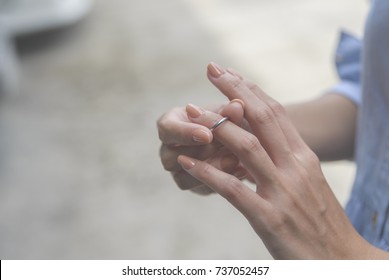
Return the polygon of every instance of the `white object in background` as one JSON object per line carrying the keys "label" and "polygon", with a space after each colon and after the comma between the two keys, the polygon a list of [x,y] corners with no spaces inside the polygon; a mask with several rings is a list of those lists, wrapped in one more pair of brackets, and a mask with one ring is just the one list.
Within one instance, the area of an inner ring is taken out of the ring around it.
{"label": "white object in background", "polygon": [[0,24],[0,95],[3,93],[17,93],[19,89],[19,85],[18,80],[19,82],[18,60],[14,46],[13,41],[9,34],[3,29]]}
{"label": "white object in background", "polygon": [[0,0],[0,92],[18,92],[18,61],[13,44],[13,38],[17,36],[30,34],[61,27],[73,24],[85,16],[90,11],[93,0]]}

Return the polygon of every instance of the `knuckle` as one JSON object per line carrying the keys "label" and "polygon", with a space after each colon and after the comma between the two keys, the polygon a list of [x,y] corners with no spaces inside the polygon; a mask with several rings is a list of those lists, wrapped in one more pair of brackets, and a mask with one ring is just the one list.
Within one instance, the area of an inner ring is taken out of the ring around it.
{"label": "knuckle", "polygon": [[320,166],[320,161],[317,155],[312,151],[308,149],[305,154],[304,156],[305,160],[309,167],[310,166]]}
{"label": "knuckle", "polygon": [[321,163],[319,158],[311,149],[306,146],[305,146],[295,152],[295,155],[299,163],[303,166],[311,168],[313,167],[321,169],[320,168]]}
{"label": "knuckle", "polygon": [[212,165],[208,164],[204,164],[203,166],[202,164],[201,171],[198,173],[202,175],[200,176],[207,181],[214,176],[212,171],[214,167]]}
{"label": "knuckle", "polygon": [[170,122],[168,118],[167,119],[167,114],[163,114],[157,121],[157,126],[159,139],[163,142],[164,142],[167,136],[166,130],[167,131],[168,131],[170,124]]}
{"label": "knuckle", "polygon": [[257,84],[254,83],[249,81],[246,81],[245,83],[249,90],[250,90],[254,92],[262,92],[262,91]]}
{"label": "knuckle", "polygon": [[317,165],[320,165],[320,160],[318,156],[312,151],[310,150],[308,158],[309,158],[310,162],[311,162]]}
{"label": "knuckle", "polygon": [[250,134],[243,137],[242,138],[240,142],[240,146],[239,148],[242,153],[246,155],[249,154],[258,152],[258,151],[262,150],[262,148],[258,138],[251,134]]}
{"label": "knuckle", "polygon": [[306,186],[309,186],[310,180],[311,175],[305,167],[299,166],[297,169],[296,167],[292,176],[295,184],[295,185],[300,187],[294,189],[290,192],[288,192],[293,201],[298,200],[298,198],[302,193],[300,192],[304,192]]}
{"label": "knuckle", "polygon": [[229,176],[225,178],[224,186],[225,184],[226,188],[224,188],[224,192],[223,196],[229,201],[235,201],[241,196],[242,188],[242,183],[240,180],[233,176]]}
{"label": "knuckle", "polygon": [[270,219],[265,222],[269,225],[268,230],[270,234],[274,234],[276,233],[281,236],[287,234],[288,230],[288,225],[290,225],[290,220],[289,216],[286,211],[274,210]]}
{"label": "knuckle", "polygon": [[161,159],[162,165],[164,169],[164,170],[169,171],[175,171],[179,168],[177,168],[178,164],[177,165],[176,160],[172,159],[174,158],[170,156],[166,156],[162,158]]}
{"label": "knuckle", "polygon": [[178,115],[182,108],[178,107],[176,107],[165,113],[158,119],[156,123],[158,132],[159,139],[164,143],[169,143],[169,140],[176,124],[178,124],[176,120]]}
{"label": "knuckle", "polygon": [[234,90],[240,88],[242,85],[242,80],[237,77],[233,76],[235,77],[232,77],[227,81],[228,87]]}
{"label": "knuckle", "polygon": [[157,122],[157,126],[158,128],[163,127],[166,114],[163,114],[162,116],[158,118]]}
{"label": "knuckle", "polygon": [[161,145],[160,151],[160,155],[161,161],[163,168],[167,171],[174,171],[182,168],[176,168],[180,165],[177,162],[177,157],[176,153],[172,152],[166,145]]}
{"label": "knuckle", "polygon": [[268,102],[268,106],[270,107],[272,111],[275,116],[281,116],[286,115],[286,111],[284,107],[278,102],[274,100],[272,100]]}
{"label": "knuckle", "polygon": [[254,112],[252,117],[254,122],[257,124],[262,125],[266,125],[273,122],[274,120],[274,114],[271,108],[267,106],[263,106],[265,107],[259,109]]}
{"label": "knuckle", "polygon": [[[230,201],[236,201],[241,195],[243,187],[242,182],[234,176],[225,174],[223,175],[225,176],[219,177],[217,185],[222,186],[219,190],[220,194],[225,198]],[[201,168],[197,174],[201,174],[201,178],[198,179],[203,182],[207,182],[211,185],[214,181],[215,175],[215,167],[208,164],[204,164]]]}

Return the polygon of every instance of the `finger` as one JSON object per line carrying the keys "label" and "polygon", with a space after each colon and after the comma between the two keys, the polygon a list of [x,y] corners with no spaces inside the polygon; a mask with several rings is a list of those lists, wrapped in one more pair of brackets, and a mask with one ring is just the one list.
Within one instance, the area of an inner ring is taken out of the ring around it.
{"label": "finger", "polygon": [[234,69],[228,68],[227,71],[235,76],[239,77],[250,90],[267,104],[277,118],[281,129],[283,132],[291,148],[294,152],[298,153],[304,150],[305,151],[307,147],[306,143],[304,141],[289,117],[288,117],[285,109],[275,100],[270,96],[260,89],[256,84],[249,80],[245,78]]}
{"label": "finger", "polygon": [[203,160],[207,159],[216,154],[221,147],[221,145],[217,140],[212,143],[207,145],[199,146],[171,146],[162,144],[160,150],[160,156],[162,164],[165,170],[170,171],[178,171],[182,169],[180,165],[177,162],[177,157],[182,154],[197,158],[198,159]]}
{"label": "finger", "polygon": [[[251,174],[255,177],[257,181],[263,184],[269,184],[276,177],[277,171],[273,162],[256,137],[252,134],[241,128],[232,122],[227,121],[213,130],[214,137],[235,154]],[[223,117],[219,114],[207,111],[194,105],[188,105],[187,108],[188,117],[194,122],[210,128]]]}
{"label": "finger", "polygon": [[226,71],[242,80],[245,80],[245,78],[238,72],[234,69],[232,68],[227,68]]}
{"label": "finger", "polygon": [[242,79],[225,71],[214,63],[208,64],[208,78],[218,89],[230,99],[241,99],[245,104],[245,117],[249,123],[254,135],[257,136],[263,146],[277,167],[278,166],[289,166],[290,162],[294,160],[289,144],[283,132],[273,111],[265,101],[251,91]]}
{"label": "finger", "polygon": [[244,118],[244,103],[242,100],[238,99],[234,99],[227,105],[223,107],[219,114],[223,116],[226,116],[230,118],[228,119],[239,126],[242,126]]}
{"label": "finger", "polygon": [[[228,116],[230,120],[239,126],[250,132],[252,131],[246,119],[244,119],[244,110],[243,111],[239,106],[239,109],[237,109],[238,104],[231,104],[228,106],[224,105],[220,110],[216,111],[211,110],[223,116]],[[243,108],[244,109],[244,105],[245,106],[243,101],[239,99],[234,99],[229,102],[239,102]],[[232,110],[231,107],[229,107],[232,106]]]}
{"label": "finger", "polygon": [[[227,173],[235,173],[238,169],[239,161],[233,154],[229,153],[224,155],[219,155],[207,160],[206,162],[214,167]],[[182,190],[186,190],[195,188],[204,184],[198,181],[197,179],[193,177],[185,171],[183,170],[180,164],[180,170],[172,173],[174,179],[176,183]]]}
{"label": "finger", "polygon": [[201,145],[208,144],[212,142],[212,134],[209,129],[203,126],[190,122],[188,119],[184,108],[175,108],[162,116],[158,119],[157,124],[158,132],[160,140],[166,145],[176,146],[179,145]]}
{"label": "finger", "polygon": [[179,156],[178,161],[188,173],[202,182],[218,193],[226,199],[245,216],[250,221],[257,219],[259,218],[257,216],[266,211],[267,206],[267,202],[249,188],[242,183],[239,179],[220,170],[207,163],[184,156]]}

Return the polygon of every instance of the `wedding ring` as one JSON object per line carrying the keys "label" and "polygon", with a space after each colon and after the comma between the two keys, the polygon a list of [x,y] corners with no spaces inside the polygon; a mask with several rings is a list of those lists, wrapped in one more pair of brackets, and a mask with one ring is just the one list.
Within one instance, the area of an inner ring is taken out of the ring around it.
{"label": "wedding ring", "polygon": [[226,121],[230,119],[227,117],[223,117],[223,118],[216,122],[210,129],[212,131],[214,130]]}

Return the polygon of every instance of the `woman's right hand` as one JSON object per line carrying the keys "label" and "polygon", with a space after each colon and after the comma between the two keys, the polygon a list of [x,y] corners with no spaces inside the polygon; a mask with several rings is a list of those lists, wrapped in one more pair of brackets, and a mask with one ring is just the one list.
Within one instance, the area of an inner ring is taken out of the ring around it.
{"label": "woman's right hand", "polygon": [[[388,257],[373,247],[356,232],[329,186],[321,170],[319,159],[303,140],[283,107],[255,85],[249,87],[240,79],[214,64],[209,64],[208,69],[209,80],[228,98],[239,98],[245,103],[244,116],[251,128],[250,132],[228,121],[213,130],[214,137],[237,156],[253,177],[256,185],[255,190],[247,186],[235,177],[214,167],[203,161],[185,156],[179,156],[178,161],[188,173],[210,187],[225,198],[245,216],[274,258],[281,259],[353,259],[377,257]],[[192,105],[187,107],[188,116],[192,122],[210,127],[225,117]]]}

